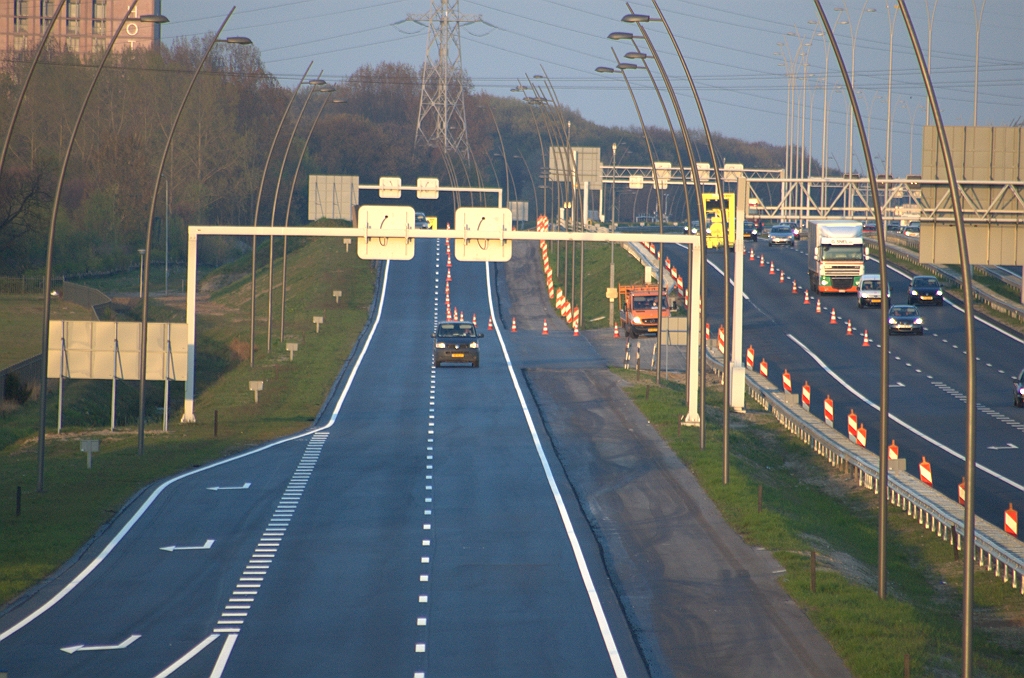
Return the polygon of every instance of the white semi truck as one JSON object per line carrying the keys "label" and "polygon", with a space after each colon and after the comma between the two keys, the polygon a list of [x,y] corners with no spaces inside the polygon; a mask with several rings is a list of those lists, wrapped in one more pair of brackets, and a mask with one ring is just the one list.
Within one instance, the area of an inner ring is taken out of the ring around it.
{"label": "white semi truck", "polygon": [[862,222],[846,220],[821,220],[809,222],[808,239],[808,268],[810,288],[820,293],[856,293],[865,269],[864,263],[868,253],[864,245]]}

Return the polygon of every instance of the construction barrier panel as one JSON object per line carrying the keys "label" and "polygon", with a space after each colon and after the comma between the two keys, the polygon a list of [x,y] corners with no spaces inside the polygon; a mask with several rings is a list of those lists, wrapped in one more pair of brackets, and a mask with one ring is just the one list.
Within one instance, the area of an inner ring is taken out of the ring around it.
{"label": "construction barrier panel", "polygon": [[1017,511],[1013,509],[1012,503],[1010,503],[1008,508],[1004,513],[1004,531],[1014,536],[1018,536],[1018,516]]}
{"label": "construction barrier panel", "polygon": [[929,486],[933,486],[933,482],[931,465],[923,455],[922,460],[919,465],[919,472],[921,481]]}
{"label": "construction barrier panel", "polygon": [[824,418],[826,423],[830,426],[834,427],[834,403],[829,394],[824,401]]}

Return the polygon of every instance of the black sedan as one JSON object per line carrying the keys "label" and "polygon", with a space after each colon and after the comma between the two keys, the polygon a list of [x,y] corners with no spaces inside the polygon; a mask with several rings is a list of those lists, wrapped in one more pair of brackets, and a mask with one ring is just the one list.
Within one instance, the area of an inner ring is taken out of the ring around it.
{"label": "black sedan", "polygon": [[435,340],[434,345],[434,366],[438,367],[443,362],[470,363],[474,368],[479,366],[479,345],[477,340],[485,335],[478,333],[476,326],[469,322],[440,322],[432,336]]}
{"label": "black sedan", "polygon": [[941,306],[944,302],[944,298],[943,291],[939,282],[934,276],[915,276],[912,280],[908,292],[907,303],[915,305],[932,304]]}
{"label": "black sedan", "polygon": [[1022,370],[1020,374],[1012,378],[1014,385],[1013,403],[1015,407],[1024,407],[1024,370]]}
{"label": "black sedan", "polygon": [[889,334],[905,333],[922,335],[924,330],[923,325],[923,318],[921,318],[916,307],[912,305],[895,305],[889,308],[888,327]]}

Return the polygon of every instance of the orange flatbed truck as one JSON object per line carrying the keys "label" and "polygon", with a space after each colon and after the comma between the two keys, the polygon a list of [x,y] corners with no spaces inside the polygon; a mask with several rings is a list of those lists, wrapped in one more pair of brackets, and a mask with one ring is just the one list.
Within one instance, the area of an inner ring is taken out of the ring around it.
{"label": "orange flatbed truck", "polygon": [[[619,285],[620,317],[621,325],[626,336],[634,338],[647,335],[656,336],[658,329],[658,286],[653,283],[643,285]],[[662,316],[667,318],[670,314],[664,295],[661,295]]]}

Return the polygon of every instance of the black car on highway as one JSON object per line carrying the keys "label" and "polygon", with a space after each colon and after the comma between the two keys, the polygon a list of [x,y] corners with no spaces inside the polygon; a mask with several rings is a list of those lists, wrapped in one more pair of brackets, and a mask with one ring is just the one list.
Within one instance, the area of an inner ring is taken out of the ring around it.
{"label": "black car on highway", "polygon": [[474,368],[479,366],[479,346],[478,339],[485,336],[477,331],[476,325],[470,322],[440,322],[432,335],[434,339],[434,366],[438,367],[443,362],[471,363]]}
{"label": "black car on highway", "polygon": [[1014,388],[1013,403],[1015,407],[1024,407],[1024,369],[1015,377],[1011,377],[1014,384]]}
{"label": "black car on highway", "polygon": [[923,318],[921,318],[916,307],[912,305],[895,305],[889,308],[888,327],[889,334],[905,333],[923,335]]}
{"label": "black car on highway", "polygon": [[915,276],[912,280],[907,293],[907,303],[914,305],[932,304],[941,306],[944,302],[944,298],[943,291],[939,282],[934,276]]}

